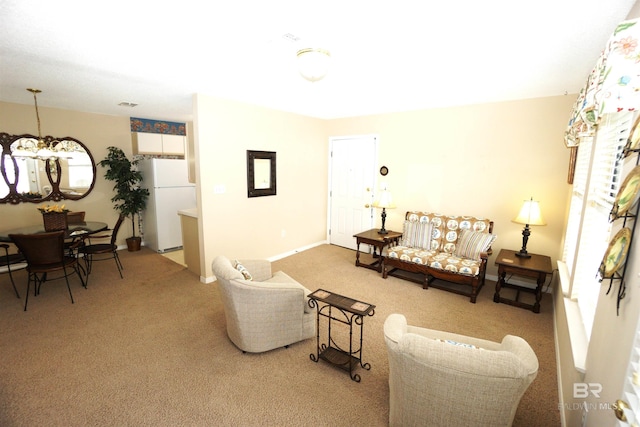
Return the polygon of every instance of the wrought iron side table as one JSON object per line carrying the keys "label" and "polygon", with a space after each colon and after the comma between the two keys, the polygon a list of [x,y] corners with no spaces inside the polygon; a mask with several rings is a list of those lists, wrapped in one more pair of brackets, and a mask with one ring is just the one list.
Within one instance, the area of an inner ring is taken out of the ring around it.
{"label": "wrought iron side table", "polygon": [[[329,363],[349,372],[350,377],[353,381],[360,382],[361,376],[353,371],[359,366],[367,370],[371,370],[371,364],[362,362],[363,328],[365,316],[374,316],[376,306],[324,290],[319,289],[309,295],[309,307],[316,308],[317,320],[317,339],[316,352],[309,355],[312,361],[317,362],[322,359]],[[332,326],[335,321],[349,326],[349,336],[348,351],[345,345],[340,346],[332,335]],[[327,318],[327,340],[321,343],[320,338],[320,317]],[[354,340],[354,324],[360,328],[355,328],[356,336]]]}

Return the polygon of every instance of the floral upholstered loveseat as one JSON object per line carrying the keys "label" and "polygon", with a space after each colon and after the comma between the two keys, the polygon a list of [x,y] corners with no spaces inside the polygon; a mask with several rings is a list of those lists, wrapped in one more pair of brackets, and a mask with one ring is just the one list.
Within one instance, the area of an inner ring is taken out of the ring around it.
{"label": "floral upholstered loveseat", "polygon": [[[399,245],[390,247],[384,260],[383,277],[393,276],[415,281],[422,284],[424,289],[431,287],[446,290],[467,296],[475,304],[478,293],[484,284],[488,258],[491,253],[491,245],[497,237],[493,233],[493,222],[487,219],[471,216],[449,216],[433,213],[410,211],[406,213],[403,228],[403,235]],[[439,279],[449,283],[434,282],[435,279]]]}

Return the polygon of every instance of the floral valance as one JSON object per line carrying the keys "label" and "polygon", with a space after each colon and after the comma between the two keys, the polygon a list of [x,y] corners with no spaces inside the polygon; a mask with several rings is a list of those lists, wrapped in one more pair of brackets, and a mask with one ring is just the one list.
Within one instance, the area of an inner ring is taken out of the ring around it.
{"label": "floral valance", "polygon": [[178,135],[186,135],[186,124],[184,123],[146,119],[142,118],[130,117],[130,126],[131,132],[154,133]]}
{"label": "floral valance", "polygon": [[640,19],[623,21],[616,28],[590,74],[585,85],[580,92],[572,111],[565,137],[565,144],[570,148],[578,145],[582,137],[593,136],[596,128],[602,116],[607,113],[626,111],[632,111],[640,107]]}

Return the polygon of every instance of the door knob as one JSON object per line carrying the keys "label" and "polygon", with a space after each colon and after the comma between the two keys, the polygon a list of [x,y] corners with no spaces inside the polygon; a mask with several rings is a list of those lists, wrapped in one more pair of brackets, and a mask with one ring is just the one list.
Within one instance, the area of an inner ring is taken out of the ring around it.
{"label": "door knob", "polygon": [[612,405],[616,418],[621,421],[626,422],[627,420],[626,416],[624,412],[624,409],[629,409],[629,404],[622,400],[619,399]]}
{"label": "door knob", "polygon": [[370,208],[370,205],[369,204],[365,204],[364,208],[365,207],[366,208]]}

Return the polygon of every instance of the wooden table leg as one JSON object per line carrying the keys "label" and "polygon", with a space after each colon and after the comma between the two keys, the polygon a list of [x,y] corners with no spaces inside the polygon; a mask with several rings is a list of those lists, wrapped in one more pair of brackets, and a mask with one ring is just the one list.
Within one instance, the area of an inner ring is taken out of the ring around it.
{"label": "wooden table leg", "polygon": [[502,286],[505,282],[506,272],[500,268],[499,267],[498,275],[498,279],[496,283],[494,298],[493,297],[494,302],[499,303],[500,301],[500,291]]}
{"label": "wooden table leg", "polygon": [[546,280],[546,274],[542,273],[538,276],[536,291],[535,296],[536,301],[533,307],[533,312],[538,313],[540,312],[540,302],[542,298],[542,288]]}

